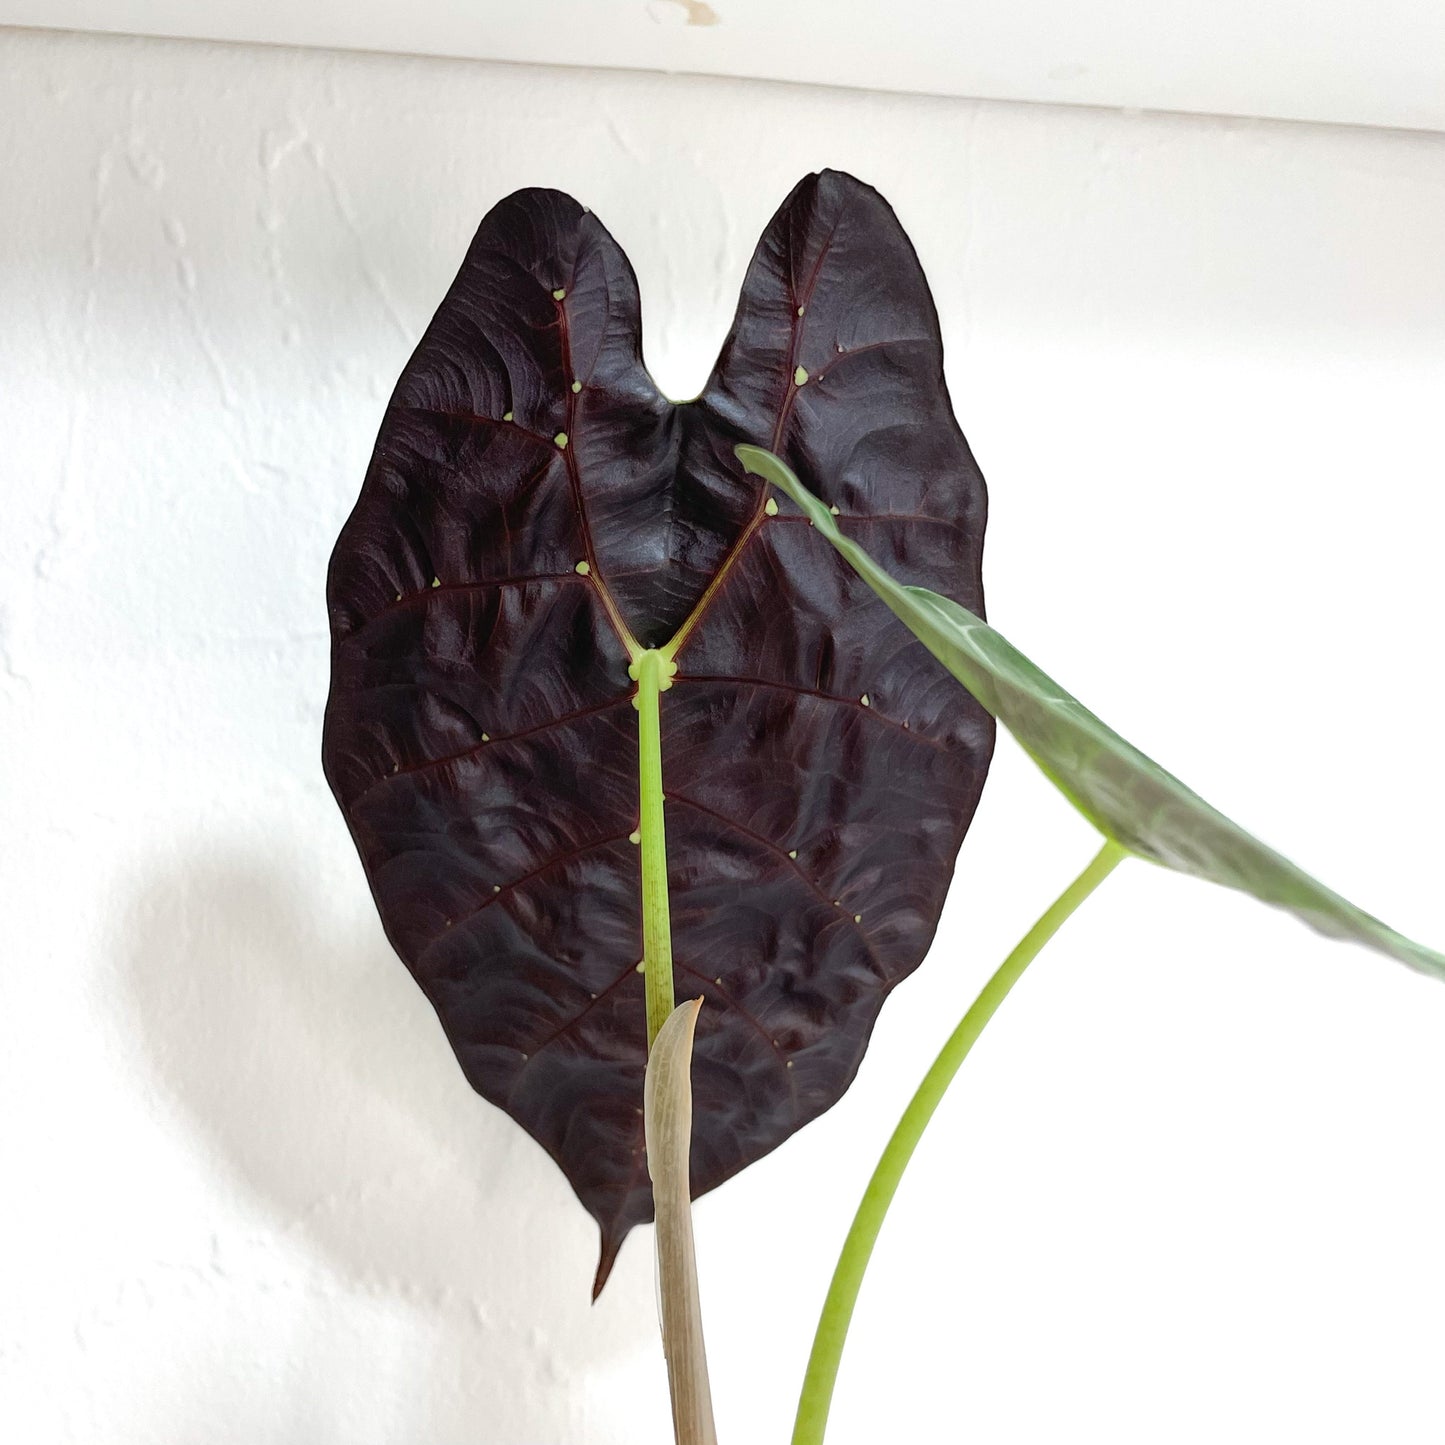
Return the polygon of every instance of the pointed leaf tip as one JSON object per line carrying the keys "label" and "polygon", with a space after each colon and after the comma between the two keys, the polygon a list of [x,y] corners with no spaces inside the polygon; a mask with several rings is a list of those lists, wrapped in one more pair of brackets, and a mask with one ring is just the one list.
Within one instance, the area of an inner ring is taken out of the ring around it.
{"label": "pointed leaf tip", "polygon": [[600,1241],[599,1258],[591,1291],[591,1301],[595,1304],[599,1298],[609,1279],[625,1236],[626,1231],[619,1232],[600,1225]]}

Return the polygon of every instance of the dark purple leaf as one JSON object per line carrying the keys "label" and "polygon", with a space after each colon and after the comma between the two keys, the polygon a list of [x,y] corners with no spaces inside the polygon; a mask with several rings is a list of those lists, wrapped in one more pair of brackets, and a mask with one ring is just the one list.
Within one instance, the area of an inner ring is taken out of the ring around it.
{"label": "dark purple leaf", "polygon": [[738,441],[775,450],[895,575],[980,611],[985,485],[949,407],[934,305],[911,245],[882,197],[850,176],[827,171],[802,180],[769,225],[749,267],[734,323],[707,389],[692,403],[664,399],[642,365],[637,283],[626,257],[595,217],[557,191],[522,190],[491,211],[390,401],[361,496],[337,543],[327,583],[334,653],[324,746],[325,770],[358,846],[388,936],[434,1005],[471,1084],[525,1127],[557,1161],[602,1230],[599,1289],[629,1228],[652,1217],[641,1115],[646,1046],[641,949],[636,716],[628,645],[662,646],[682,633],[675,685],[661,697],[663,769],[677,994],[707,997],[696,1033],[694,1195],[713,1188],[833,1104],[854,1077],[883,998],[925,955],[992,754],[993,724],[789,503],[769,516],[766,487],[733,457]]}

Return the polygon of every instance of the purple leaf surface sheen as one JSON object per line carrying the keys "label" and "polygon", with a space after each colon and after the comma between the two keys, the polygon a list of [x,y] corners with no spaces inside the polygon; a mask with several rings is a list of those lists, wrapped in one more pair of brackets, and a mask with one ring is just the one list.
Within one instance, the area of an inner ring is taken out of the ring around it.
{"label": "purple leaf surface sheen", "polygon": [[646,1045],[641,931],[637,717],[627,665],[636,648],[676,646],[677,676],[660,701],[669,881],[677,997],[705,996],[694,1054],[693,1195],[712,1189],[835,1103],[854,1077],[884,997],[925,955],[992,756],[994,724],[787,501],[744,472],[732,449],[746,441],[779,453],[895,577],[949,596],[981,616],[985,484],[949,406],[936,311],[914,250],[885,200],[852,176],[828,171],[801,180],[765,230],[747,272],[734,322],[706,389],[689,403],[665,399],[642,364],[638,285],[627,258],[596,217],[559,191],[524,189],[493,208],[390,399],[360,497],[337,542],[327,582],[334,657],[324,739],[325,772],[351,829],[389,939],[431,1001],[471,1085],[518,1121],[554,1158],[601,1229],[600,1290],[626,1232],[652,1215],[641,1111]]}

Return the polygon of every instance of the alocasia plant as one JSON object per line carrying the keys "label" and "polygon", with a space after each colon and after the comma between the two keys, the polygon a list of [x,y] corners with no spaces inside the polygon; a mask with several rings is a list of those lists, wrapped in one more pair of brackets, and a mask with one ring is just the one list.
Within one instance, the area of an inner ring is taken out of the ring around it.
{"label": "alocasia plant", "polygon": [[[693,402],[668,402],[642,366],[637,284],[625,257],[597,219],[557,191],[519,191],[490,213],[391,400],[361,496],[338,541],[328,582],[334,665],[324,747],[326,772],[357,842],[388,935],[434,1004],[470,1081],[549,1149],[602,1229],[599,1290],[625,1234],[658,1209],[664,1319],[677,1439],[709,1445],[713,1437],[687,1202],[761,1156],[837,1100],[854,1076],[885,993],[923,959],[985,778],[998,718],[1105,838],[1100,853],[1003,962],[931,1067],[873,1174],[825,1304],[798,1412],[795,1445],[818,1445],[858,1283],[900,1175],[947,1083],[1012,984],[1069,914],[1130,854],[1237,888],[1427,972],[1445,976],[1445,958],[1397,934],[1257,841],[1108,728],[982,620],[983,481],[949,408],[936,314],[914,252],[884,200],[851,177],[828,171],[801,181],[762,235],[714,376]],[[674,986],[707,1006],[672,1009]]]}
{"label": "alocasia plant", "polygon": [[661,395],[642,363],[637,282],[623,253],[595,216],[558,191],[522,190],[489,213],[390,401],[360,498],[337,543],[327,583],[334,656],[323,756],[391,941],[431,1000],[472,1086],[522,1124],[555,1158],[602,1230],[599,1290],[628,1229],[653,1215],[643,1141],[642,1092],[647,1046],[679,991],[708,998],[696,1027],[692,1192],[712,1189],[834,1103],[854,1077],[883,998],[925,956],[992,754],[994,723],[796,513],[787,517],[733,453],[737,443],[762,444],[809,478],[827,477],[842,525],[904,577],[980,613],[985,485],[949,406],[935,307],[912,247],[883,198],[850,176],[827,171],[801,181],[762,234],[715,372],[698,398],[677,404]]}

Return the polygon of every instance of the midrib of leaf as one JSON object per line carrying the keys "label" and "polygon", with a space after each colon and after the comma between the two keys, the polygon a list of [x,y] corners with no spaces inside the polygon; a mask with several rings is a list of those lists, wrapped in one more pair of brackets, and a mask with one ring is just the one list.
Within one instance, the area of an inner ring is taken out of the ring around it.
{"label": "midrib of leaf", "polygon": [[566,460],[583,529],[590,581],[631,659],[627,674],[637,684],[633,704],[638,713],[639,811],[638,841],[640,846],[645,1006],[649,1049],[675,1005],[665,829],[660,724],[660,694],[671,687],[677,671],[675,656],[727,577],[732,568],[765,517],[766,488],[762,488],[754,512],[684,623],[662,648],[642,648],[626,624],[598,568],[582,505],[580,482],[570,447]]}
{"label": "midrib of leaf", "polygon": [[[641,648],[602,577],[586,512],[574,440],[578,397],[574,392],[566,400],[569,443],[563,454],[582,534],[589,579],[631,660],[628,671],[638,688],[633,703],[639,714],[639,839],[641,854],[643,957],[648,1046],[652,1045],[675,1004],[668,890],[660,731],[660,693],[670,688],[677,669],[675,657],[707,611],[766,517],[767,487],[760,489],[754,510],[683,623],[660,649]],[[774,425],[771,445],[779,447],[798,392],[793,376],[805,305],[794,304],[783,396]],[[564,304],[558,303],[565,371],[571,376],[570,338]],[[805,296],[810,299],[833,236],[831,230],[810,276]]]}
{"label": "midrib of leaf", "polygon": [[649,1049],[675,1006],[668,889],[660,731],[660,693],[670,687],[675,665],[657,649],[647,649],[629,666],[629,675],[638,683],[634,703],[639,715],[639,790],[644,982]]}

